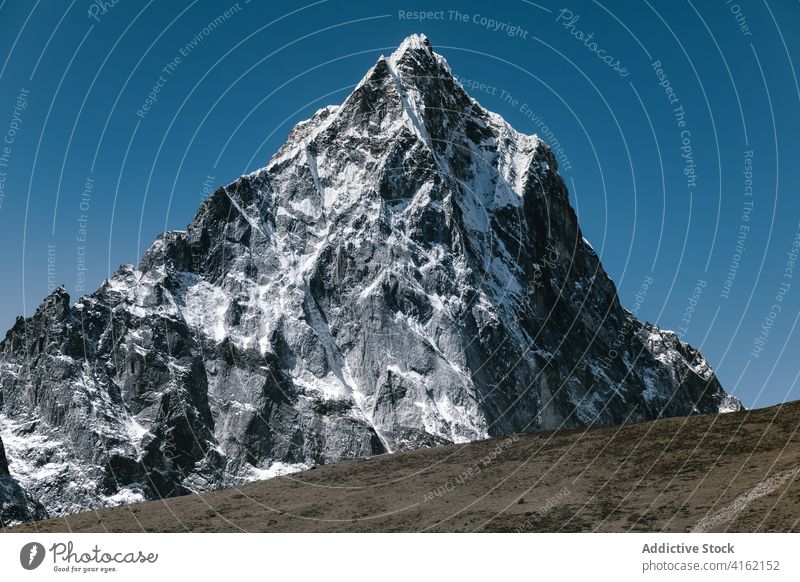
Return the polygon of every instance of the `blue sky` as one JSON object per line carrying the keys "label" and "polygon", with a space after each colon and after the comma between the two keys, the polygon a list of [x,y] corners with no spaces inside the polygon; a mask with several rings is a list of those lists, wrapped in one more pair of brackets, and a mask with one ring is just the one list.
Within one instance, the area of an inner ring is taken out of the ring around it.
{"label": "blue sky", "polygon": [[63,283],[73,296],[91,291],[122,263],[136,262],[159,231],[185,228],[208,187],[221,185],[264,165],[294,125],[325,104],[341,102],[380,54],[388,54],[410,33],[424,33],[484,106],[501,114],[522,132],[547,134],[563,148],[561,167],[584,231],[619,288],[623,304],[701,348],[725,386],[751,407],[798,399],[800,268],[793,265],[800,220],[798,156],[800,152],[800,91],[794,65],[800,66],[800,3],[771,1],[532,2],[513,0],[493,2],[247,2],[19,1],[0,2],[0,235],[5,283],[0,289],[0,327],[8,328],[19,314],[31,314],[53,286]]}

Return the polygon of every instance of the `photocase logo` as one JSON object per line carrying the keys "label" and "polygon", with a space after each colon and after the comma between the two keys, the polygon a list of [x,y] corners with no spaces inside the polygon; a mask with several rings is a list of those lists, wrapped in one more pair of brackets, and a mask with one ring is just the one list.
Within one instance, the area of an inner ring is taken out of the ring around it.
{"label": "photocase logo", "polygon": [[43,545],[37,542],[30,542],[23,546],[20,552],[20,562],[23,568],[27,570],[33,570],[39,567],[42,563],[45,557],[45,549]]}

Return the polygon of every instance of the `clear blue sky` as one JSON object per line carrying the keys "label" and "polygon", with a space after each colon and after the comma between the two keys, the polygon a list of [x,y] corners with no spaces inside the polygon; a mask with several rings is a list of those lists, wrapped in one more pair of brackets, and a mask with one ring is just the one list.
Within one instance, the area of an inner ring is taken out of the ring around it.
{"label": "clear blue sky", "polygon": [[[0,3],[0,229],[4,284],[0,289],[0,328],[8,328],[19,314],[30,315],[52,286],[63,283],[74,297],[82,279],[88,293],[121,264],[136,261],[159,231],[185,228],[203,195],[205,181],[219,186],[261,166],[281,144],[292,125],[325,104],[341,102],[381,53],[388,54],[410,33],[425,33],[459,76],[474,83],[473,96],[524,132],[542,134],[544,124],[563,147],[562,170],[584,231],[618,285],[623,305],[633,306],[643,281],[653,278],[637,315],[672,330],[703,350],[725,386],[751,407],[800,398],[796,377],[800,371],[800,267],[792,271],[789,254],[799,229],[800,91],[794,69],[800,66],[800,2],[723,1],[569,2],[507,0],[495,2],[246,2],[208,1],[113,2],[7,0]],[[431,11],[422,22],[412,12]],[[154,87],[156,100],[143,110]],[[752,170],[751,184],[746,184],[745,168]]]}

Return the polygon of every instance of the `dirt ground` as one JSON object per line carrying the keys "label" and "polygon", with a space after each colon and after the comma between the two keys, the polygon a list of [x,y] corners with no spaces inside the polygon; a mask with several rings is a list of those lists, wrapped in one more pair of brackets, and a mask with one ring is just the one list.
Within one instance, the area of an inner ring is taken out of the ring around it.
{"label": "dirt ground", "polygon": [[344,462],[227,490],[89,512],[19,526],[8,531],[70,532],[300,532],[411,532],[530,531],[534,532],[641,531],[800,531],[800,402],[748,412],[670,419],[614,427],[536,433]]}

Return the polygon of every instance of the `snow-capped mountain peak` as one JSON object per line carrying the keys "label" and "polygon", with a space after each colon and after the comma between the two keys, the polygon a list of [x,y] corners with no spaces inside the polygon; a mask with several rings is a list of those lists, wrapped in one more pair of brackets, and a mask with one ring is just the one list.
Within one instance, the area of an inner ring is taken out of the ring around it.
{"label": "snow-capped mountain peak", "polygon": [[[11,477],[54,516],[85,508],[215,488],[343,459],[538,429],[602,424],[736,408],[698,352],[621,309],[614,286],[581,233],[550,148],[536,137],[524,135],[469,97],[424,35],[408,37],[389,58],[380,58],[342,105],[325,107],[297,126],[266,166],[221,188],[203,202],[186,230],[163,233],[136,266],[123,266],[94,293],[71,301],[62,289],[47,298],[32,318],[20,318],[0,345],[0,425]],[[15,514],[25,501],[15,489]]]}

